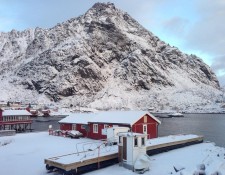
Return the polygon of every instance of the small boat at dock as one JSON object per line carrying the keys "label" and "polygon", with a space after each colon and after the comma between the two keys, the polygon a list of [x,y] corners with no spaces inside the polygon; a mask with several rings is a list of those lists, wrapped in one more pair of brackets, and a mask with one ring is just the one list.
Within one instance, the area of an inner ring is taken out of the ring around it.
{"label": "small boat at dock", "polygon": [[39,122],[50,122],[51,120],[49,118],[43,117],[39,117],[34,121]]}
{"label": "small boat at dock", "polygon": [[185,116],[181,113],[172,113],[167,115],[169,116],[167,117],[183,117]]}

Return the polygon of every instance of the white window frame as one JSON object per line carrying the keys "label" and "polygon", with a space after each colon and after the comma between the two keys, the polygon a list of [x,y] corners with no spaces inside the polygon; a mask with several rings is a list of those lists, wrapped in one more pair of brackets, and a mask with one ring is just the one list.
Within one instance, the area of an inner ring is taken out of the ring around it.
{"label": "white window frame", "polygon": [[147,134],[148,131],[147,124],[144,124],[143,127],[143,134]]}
{"label": "white window frame", "polygon": [[98,133],[98,124],[93,124],[93,133]]}
{"label": "white window frame", "polygon": [[77,127],[76,124],[72,124],[72,130],[76,130]]}

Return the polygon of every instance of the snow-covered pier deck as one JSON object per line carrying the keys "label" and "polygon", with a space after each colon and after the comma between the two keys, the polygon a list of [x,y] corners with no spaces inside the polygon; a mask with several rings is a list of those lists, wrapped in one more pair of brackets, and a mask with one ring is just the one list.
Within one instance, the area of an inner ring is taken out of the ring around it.
{"label": "snow-covered pier deck", "polygon": [[111,165],[118,162],[118,146],[116,145],[111,146],[107,146],[103,143],[98,146],[94,148],[90,148],[90,147],[85,151],[58,156],[46,159],[44,161],[46,165],[46,169],[51,170],[55,169],[56,168],[61,171],[65,174],[70,174],[78,172],[80,173],[87,170],[87,168],[90,172],[90,169],[97,169],[103,167],[104,167],[110,164]]}
{"label": "snow-covered pier deck", "polygon": [[[57,169],[65,174],[76,174],[77,172],[81,173],[87,171],[104,167],[108,165],[111,165],[118,162],[118,145],[106,146],[105,143],[100,142],[99,144],[94,147],[93,146],[83,151],[75,153],[59,156],[54,157],[46,159],[44,161],[46,165],[46,169],[50,170]],[[146,141],[146,153],[149,155],[157,154],[174,149],[183,147],[203,142],[203,137],[195,135],[171,135],[173,136],[159,137],[161,138],[151,139]]]}
{"label": "snow-covered pier deck", "polygon": [[193,135],[185,135],[181,134],[183,135],[172,135],[164,137],[154,138],[156,139],[151,139],[147,141],[146,146],[147,146],[146,151],[148,155],[152,155],[175,149],[191,145],[203,142],[204,138],[203,136]]}

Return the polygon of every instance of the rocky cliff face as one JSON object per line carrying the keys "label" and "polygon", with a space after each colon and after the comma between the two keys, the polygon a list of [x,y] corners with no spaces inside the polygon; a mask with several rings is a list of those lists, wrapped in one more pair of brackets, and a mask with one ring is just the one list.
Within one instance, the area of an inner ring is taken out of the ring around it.
{"label": "rocky cliff face", "polygon": [[[27,93],[20,98],[28,100],[48,99],[63,104],[77,104],[91,107],[104,108],[146,108],[159,105],[159,95],[161,91],[164,94],[173,91],[189,92],[193,89],[211,89],[214,94],[220,86],[215,75],[207,65],[199,58],[193,55],[188,55],[183,53],[177,48],[170,46],[145,29],[126,13],[118,9],[112,3],[97,3],[83,15],[77,18],[71,19],[50,29],[30,29],[20,32],[13,30],[8,33],[0,33],[0,75],[4,86],[8,86],[9,94],[3,97],[8,98],[19,97],[18,93],[15,89],[20,92]],[[170,102],[170,97],[165,96],[166,101],[164,100],[166,104]],[[208,91],[202,98],[207,96]]]}

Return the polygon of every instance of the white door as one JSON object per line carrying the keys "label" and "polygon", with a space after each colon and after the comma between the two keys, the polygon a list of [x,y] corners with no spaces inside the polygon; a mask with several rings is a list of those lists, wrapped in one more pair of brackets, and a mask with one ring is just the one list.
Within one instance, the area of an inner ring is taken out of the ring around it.
{"label": "white door", "polygon": [[143,126],[143,134],[147,134],[147,125],[145,123]]}
{"label": "white door", "polygon": [[76,124],[72,124],[72,130],[76,130]]}

